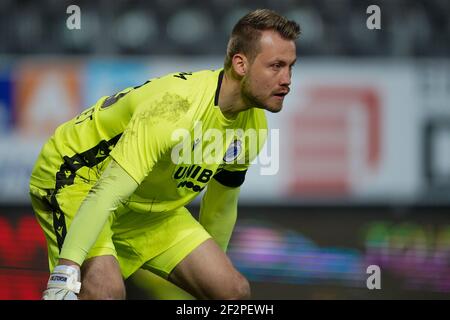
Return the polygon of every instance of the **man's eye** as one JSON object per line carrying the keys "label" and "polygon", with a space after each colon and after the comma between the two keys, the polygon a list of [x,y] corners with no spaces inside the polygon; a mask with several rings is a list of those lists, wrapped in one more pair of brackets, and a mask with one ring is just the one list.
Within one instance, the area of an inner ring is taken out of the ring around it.
{"label": "man's eye", "polygon": [[281,65],[279,64],[274,64],[272,65],[273,69],[277,70],[281,68]]}

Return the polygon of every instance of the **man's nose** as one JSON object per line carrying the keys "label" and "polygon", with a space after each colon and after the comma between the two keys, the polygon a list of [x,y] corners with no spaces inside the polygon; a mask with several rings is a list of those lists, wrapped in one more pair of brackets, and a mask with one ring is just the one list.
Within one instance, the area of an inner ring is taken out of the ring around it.
{"label": "man's nose", "polygon": [[283,73],[280,79],[280,85],[283,86],[289,86],[291,83],[291,73],[289,69],[287,71],[283,72]]}

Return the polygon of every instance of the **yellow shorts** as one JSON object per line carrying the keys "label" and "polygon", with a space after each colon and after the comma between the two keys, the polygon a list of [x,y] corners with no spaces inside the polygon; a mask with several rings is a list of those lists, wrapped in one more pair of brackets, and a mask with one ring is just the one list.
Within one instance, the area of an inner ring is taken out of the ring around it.
{"label": "yellow shorts", "polygon": [[[89,252],[86,259],[98,256],[113,255],[118,259],[122,274],[125,279],[140,268],[149,270],[163,277],[167,278],[176,265],[203,242],[211,237],[185,207],[168,212],[160,213],[139,213],[120,207],[111,215],[98,239]],[[88,184],[79,183],[64,187],[54,194],[52,190],[30,186],[30,197],[35,214],[45,234],[48,248],[49,267],[52,271],[57,262],[64,237],[80,205],[92,186]]]}

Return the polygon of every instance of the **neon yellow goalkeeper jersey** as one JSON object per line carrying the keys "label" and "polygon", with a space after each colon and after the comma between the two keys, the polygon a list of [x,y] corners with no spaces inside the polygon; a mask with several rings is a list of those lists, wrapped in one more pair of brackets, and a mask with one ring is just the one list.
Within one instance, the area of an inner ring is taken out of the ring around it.
{"label": "neon yellow goalkeeper jersey", "polygon": [[139,185],[127,202],[127,206],[138,212],[166,212],[185,205],[201,192],[213,176],[225,185],[238,186],[243,180],[242,175],[263,147],[268,132],[264,109],[251,108],[238,114],[235,119],[226,119],[218,106],[218,99],[223,73],[221,69],[214,71],[209,70],[192,73],[173,73],[160,78],[150,80],[140,86],[126,89],[114,95],[102,98],[93,106],[57,128],[54,134],[44,146],[33,170],[30,183],[38,187],[57,190],[76,183],[95,184],[112,157]]}

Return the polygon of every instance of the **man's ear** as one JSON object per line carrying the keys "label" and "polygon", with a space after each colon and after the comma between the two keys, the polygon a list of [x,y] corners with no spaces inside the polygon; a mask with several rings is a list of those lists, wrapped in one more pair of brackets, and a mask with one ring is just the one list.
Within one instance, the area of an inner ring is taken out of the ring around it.
{"label": "man's ear", "polygon": [[241,77],[245,76],[248,70],[248,62],[247,58],[242,54],[238,53],[234,55],[232,59],[232,66],[235,73],[240,77]]}

